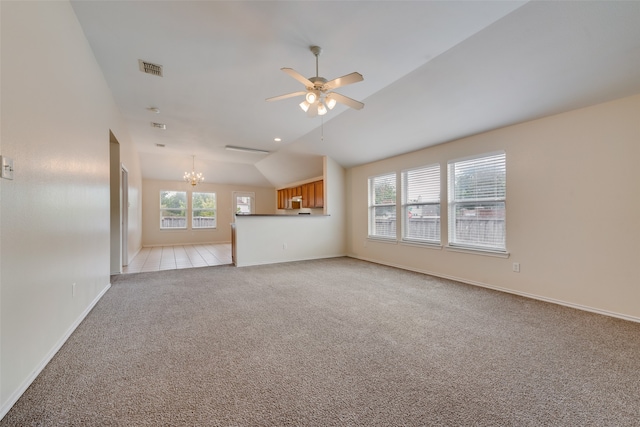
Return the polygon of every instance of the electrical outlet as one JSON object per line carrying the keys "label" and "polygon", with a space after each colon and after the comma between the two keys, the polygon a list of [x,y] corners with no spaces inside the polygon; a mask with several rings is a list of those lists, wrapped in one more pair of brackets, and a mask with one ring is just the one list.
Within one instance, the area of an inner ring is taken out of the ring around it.
{"label": "electrical outlet", "polygon": [[76,291],[76,283],[73,283],[72,286],[72,297],[75,297]]}
{"label": "electrical outlet", "polygon": [[520,264],[516,262],[514,263],[513,264],[513,272],[518,272],[519,274],[520,270]]}

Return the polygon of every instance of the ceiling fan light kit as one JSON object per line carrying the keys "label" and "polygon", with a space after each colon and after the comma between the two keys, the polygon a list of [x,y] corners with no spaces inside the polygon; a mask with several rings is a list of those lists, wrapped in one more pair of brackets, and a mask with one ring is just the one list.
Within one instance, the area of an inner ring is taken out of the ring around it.
{"label": "ceiling fan light kit", "polygon": [[323,50],[318,46],[310,46],[310,50],[314,55],[316,59],[316,76],[308,79],[303,76],[291,68],[282,68],[281,70],[295,79],[305,85],[306,91],[300,91],[269,98],[265,101],[275,101],[297,96],[305,95],[305,100],[299,104],[300,108],[310,117],[314,117],[318,115],[323,116],[330,110],[334,108],[337,103],[340,103],[354,109],[360,110],[364,107],[363,103],[332,91],[334,89],[364,80],[360,73],[354,72],[349,74],[329,81],[318,75],[318,57]]}

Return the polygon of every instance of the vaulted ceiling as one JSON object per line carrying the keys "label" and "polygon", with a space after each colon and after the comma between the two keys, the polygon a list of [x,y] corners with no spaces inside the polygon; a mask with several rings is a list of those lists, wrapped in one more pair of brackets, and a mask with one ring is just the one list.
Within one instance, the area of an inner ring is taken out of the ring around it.
{"label": "vaulted ceiling", "polygon": [[[196,155],[196,167],[211,182],[275,187],[322,175],[321,156],[328,155],[346,168],[501,127],[633,94],[640,93],[640,2],[402,1],[75,1],[71,2],[141,157],[143,178],[180,181]],[[265,103],[266,98],[304,89],[300,83],[279,70],[283,67],[293,68],[306,77],[315,76],[315,58],[308,47],[320,45],[319,74],[329,80],[356,71],[364,75],[364,81],[340,88],[337,92],[366,103],[358,112],[340,104],[323,117],[308,118],[298,106],[299,97]],[[163,77],[146,74],[139,70],[139,59],[163,66]],[[270,154],[254,154],[224,150],[227,145],[266,150]],[[165,131],[151,126],[152,122],[166,124]]]}

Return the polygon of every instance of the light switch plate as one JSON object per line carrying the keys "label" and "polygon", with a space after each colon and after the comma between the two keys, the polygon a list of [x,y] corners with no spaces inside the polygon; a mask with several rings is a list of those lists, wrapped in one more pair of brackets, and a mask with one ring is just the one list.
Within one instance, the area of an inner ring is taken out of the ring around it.
{"label": "light switch plate", "polygon": [[5,179],[13,180],[13,173],[14,172],[13,165],[13,159],[8,158],[5,156],[0,156],[1,162],[1,177]]}

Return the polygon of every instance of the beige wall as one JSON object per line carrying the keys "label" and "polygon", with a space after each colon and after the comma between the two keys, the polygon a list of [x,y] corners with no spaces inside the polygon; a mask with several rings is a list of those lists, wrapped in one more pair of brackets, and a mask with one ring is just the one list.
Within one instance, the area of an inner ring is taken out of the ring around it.
{"label": "beige wall", "polygon": [[[347,183],[349,253],[355,257],[460,280],[640,321],[640,268],[640,167],[640,96],[635,96],[501,129],[350,169]],[[446,244],[446,190],[445,167],[448,160],[489,152],[504,149],[507,161],[507,247],[511,257],[501,258],[407,245],[396,242],[389,244],[367,239],[367,180],[369,176],[439,162],[443,170],[442,199],[443,243]],[[513,262],[521,263],[521,273],[513,273]]]}
{"label": "beige wall", "polygon": [[109,287],[110,276],[109,165],[109,130],[113,131],[123,147],[123,161],[128,162],[131,199],[130,244],[140,246],[140,170],[126,128],[69,2],[4,2],[0,4],[2,49],[1,124],[2,155],[13,158],[15,169],[14,181],[2,180],[1,186],[0,261],[0,417],[4,415],[97,301]]}
{"label": "beige wall", "polygon": [[216,192],[217,214],[217,229],[183,230],[160,230],[159,192],[163,190],[178,191],[188,191],[187,198],[191,198],[192,187],[183,181],[178,182],[172,181],[143,180],[143,197],[142,242],[143,246],[172,245],[215,242],[220,243],[231,242],[231,229],[230,225],[233,220],[233,205],[232,195],[234,191],[255,193],[255,214],[274,214],[276,209],[276,193],[274,187],[256,187],[240,185],[229,185],[206,183],[198,184],[194,190],[198,192]]}

